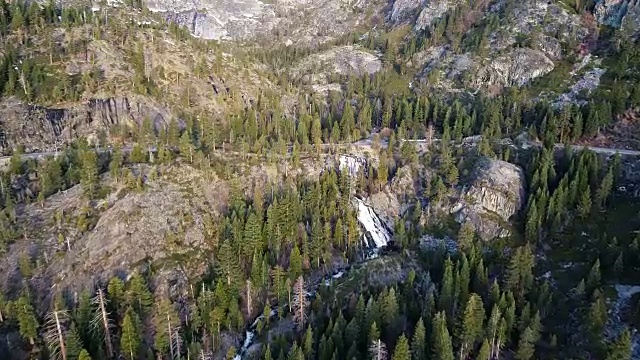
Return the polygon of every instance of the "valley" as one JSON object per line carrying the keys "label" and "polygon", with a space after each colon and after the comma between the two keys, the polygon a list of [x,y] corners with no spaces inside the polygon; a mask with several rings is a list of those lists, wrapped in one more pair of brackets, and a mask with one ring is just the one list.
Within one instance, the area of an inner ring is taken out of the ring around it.
{"label": "valley", "polygon": [[85,360],[281,359],[418,360],[640,359],[640,120],[640,5],[637,1],[367,0],[30,1],[1,1],[0,12],[0,359]]}

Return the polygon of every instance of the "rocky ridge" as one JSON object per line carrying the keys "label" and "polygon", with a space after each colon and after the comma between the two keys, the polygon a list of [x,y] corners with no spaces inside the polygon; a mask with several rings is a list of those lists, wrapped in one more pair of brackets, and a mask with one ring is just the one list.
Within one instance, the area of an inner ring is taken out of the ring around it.
{"label": "rocky ridge", "polygon": [[228,0],[197,0],[186,2],[178,2],[171,0],[150,0],[147,5],[151,11],[164,14],[166,18],[185,26],[196,36],[206,39],[246,41],[260,39],[271,43],[276,42],[287,44],[299,43],[306,44],[319,44],[346,33],[369,18],[365,10],[372,9],[375,14],[385,5],[378,1],[369,2],[361,0],[324,0],[320,1],[300,0],[269,1],[249,0],[240,2]]}

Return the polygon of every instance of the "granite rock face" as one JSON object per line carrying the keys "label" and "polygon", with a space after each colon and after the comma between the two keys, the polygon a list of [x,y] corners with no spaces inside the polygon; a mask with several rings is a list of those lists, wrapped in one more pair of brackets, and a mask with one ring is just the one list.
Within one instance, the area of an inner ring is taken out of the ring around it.
{"label": "granite rock face", "polygon": [[508,224],[508,220],[520,210],[525,202],[525,178],[521,167],[502,161],[482,158],[477,161],[470,180],[458,190],[456,202],[451,206],[450,211],[459,223],[470,222],[482,238],[486,240],[498,237],[508,236],[510,232]]}
{"label": "granite rock face", "polygon": [[394,24],[399,24],[411,18],[414,13],[418,8],[424,4],[425,0],[395,0],[392,7],[391,11],[389,15],[389,20]]}
{"label": "granite rock face", "polygon": [[640,30],[640,1],[636,0],[601,0],[596,5],[594,12],[596,19],[602,24],[603,24],[615,27],[627,27],[631,33],[628,35],[636,35]]}
{"label": "granite rock face", "polygon": [[420,12],[418,17],[416,21],[414,29],[417,31],[425,30],[437,19],[441,17],[448,11],[456,7],[458,3],[456,0],[429,0],[425,2],[424,6]]}
{"label": "granite rock face", "polygon": [[385,4],[380,1],[348,0],[322,0],[318,1],[302,0],[284,0],[264,2],[259,0],[193,0],[184,2],[173,0],[150,0],[147,5],[151,11],[164,14],[167,19],[187,27],[193,35],[206,39],[227,40],[260,40],[264,42],[290,44],[319,44],[348,32],[368,18],[366,9],[375,14],[379,12]]}
{"label": "granite rock face", "polygon": [[367,74],[374,74],[382,69],[382,63],[377,55],[360,47],[354,46],[339,46],[320,53],[313,54],[300,61],[290,72],[295,77],[303,77],[308,82],[314,84],[328,84],[330,74],[361,76]]}
{"label": "granite rock face", "polygon": [[63,145],[71,142],[78,137],[85,137],[90,140],[96,140],[101,132],[107,132],[114,125],[140,125],[145,118],[150,119],[156,128],[167,126],[171,115],[163,107],[147,98],[129,97],[113,97],[102,99],[91,99],[83,103],[74,105],[70,107],[44,107],[26,104],[13,97],[0,102],[0,129],[4,135],[0,142],[0,152],[6,154],[19,145],[23,145],[26,152],[46,152],[59,150]]}
{"label": "granite rock face", "polygon": [[531,80],[546,74],[553,70],[554,64],[543,52],[527,48],[519,48],[506,55],[499,57],[481,69],[476,78],[482,82],[476,83],[478,87],[484,83],[489,85],[498,84],[505,86],[523,86],[530,82]]}

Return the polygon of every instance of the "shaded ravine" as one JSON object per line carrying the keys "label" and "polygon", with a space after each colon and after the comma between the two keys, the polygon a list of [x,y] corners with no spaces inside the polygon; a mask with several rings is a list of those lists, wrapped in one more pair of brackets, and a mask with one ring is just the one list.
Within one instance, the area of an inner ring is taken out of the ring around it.
{"label": "shaded ravine", "polygon": [[[392,239],[391,231],[385,226],[383,221],[379,218],[375,211],[362,200],[356,198],[355,200],[358,206],[358,219],[363,229],[363,243],[365,251],[362,259],[354,263],[335,269],[332,273],[326,274],[309,284],[309,291],[306,297],[313,298],[317,292],[321,284],[330,285],[332,281],[344,277],[352,268],[363,264],[379,256],[379,250],[386,247]],[[264,319],[264,315],[259,315],[246,330],[242,346],[234,358],[234,360],[241,360],[246,354],[249,348],[253,345],[259,322]],[[275,309],[271,310],[269,317],[271,319],[275,318],[278,314],[278,304],[275,304]]]}

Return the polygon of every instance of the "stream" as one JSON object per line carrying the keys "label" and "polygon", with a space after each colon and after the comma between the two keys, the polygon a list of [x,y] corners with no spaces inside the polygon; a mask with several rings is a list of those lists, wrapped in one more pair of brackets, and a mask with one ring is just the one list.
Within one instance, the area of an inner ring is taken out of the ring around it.
{"label": "stream", "polygon": [[[321,283],[329,286],[333,280],[339,279],[345,276],[354,265],[362,264],[379,256],[379,250],[387,246],[392,239],[391,231],[387,227],[374,210],[361,199],[355,198],[354,201],[357,206],[358,212],[357,218],[363,229],[363,245],[365,249],[365,254],[361,260],[353,264],[334,270],[334,272],[326,275],[318,280],[314,281],[307,296],[314,297]],[[245,334],[242,346],[233,360],[242,360],[249,348],[253,345],[256,334],[258,324],[260,320],[264,319],[264,315],[259,315],[248,328]],[[277,316],[277,306],[269,315],[271,319]]]}

